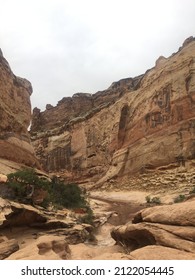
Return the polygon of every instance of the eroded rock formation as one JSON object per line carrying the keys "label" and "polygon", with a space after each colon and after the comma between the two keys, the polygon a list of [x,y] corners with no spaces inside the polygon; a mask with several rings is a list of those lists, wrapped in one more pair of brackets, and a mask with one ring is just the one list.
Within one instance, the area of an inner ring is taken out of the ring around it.
{"label": "eroded rock formation", "polygon": [[46,170],[52,172],[60,171],[64,175],[81,181],[86,179],[101,184],[109,179],[170,165],[191,167],[194,163],[195,154],[195,42],[193,37],[184,42],[179,51],[168,58],[160,57],[157,61],[155,67],[149,70],[145,74],[135,78],[124,79],[112,84],[108,90],[91,95],[87,94],[77,94],[70,98],[63,98],[56,107],[47,106],[47,110],[41,113],[39,109],[34,108],[31,134],[36,153]]}
{"label": "eroded rock formation", "polygon": [[19,250],[19,246],[17,241],[13,239],[9,240],[5,237],[0,237],[0,260],[4,259],[10,255],[18,250]]}
{"label": "eroded rock formation", "polygon": [[70,256],[70,251],[69,246],[63,237],[55,236],[42,236],[37,239],[38,240],[33,240],[33,242],[24,248],[13,253],[6,259],[11,260],[29,260],[27,259],[34,260],[55,260],[68,259]]}
{"label": "eroded rock formation", "polygon": [[92,226],[87,224],[83,224],[75,218],[73,212],[67,209],[51,211],[41,208],[37,208],[33,206],[10,201],[0,198],[0,259],[4,259],[8,257],[11,259],[67,259],[70,252],[68,244],[77,244],[82,243],[92,238]]}
{"label": "eroded rock formation", "polygon": [[122,226],[116,227],[112,230],[111,235],[118,244],[123,244],[129,251],[131,257],[137,259],[195,259],[195,211],[194,199],[182,203],[171,205],[158,206],[142,210],[134,217],[133,224],[130,223]]}
{"label": "eroded rock formation", "polygon": [[30,142],[29,134],[27,130],[30,124],[31,116],[31,109],[30,96],[32,93],[32,87],[29,81],[21,78],[14,75],[8,63],[4,57],[1,50],[0,55],[0,159],[5,159],[30,166],[39,166],[38,162],[34,154],[34,150]]}
{"label": "eroded rock formation", "polygon": [[48,220],[47,219],[39,210],[30,205],[21,204],[16,202],[4,200],[5,199],[0,198],[0,229],[7,228],[5,227],[24,226],[29,226],[33,224],[34,223],[44,223]]}

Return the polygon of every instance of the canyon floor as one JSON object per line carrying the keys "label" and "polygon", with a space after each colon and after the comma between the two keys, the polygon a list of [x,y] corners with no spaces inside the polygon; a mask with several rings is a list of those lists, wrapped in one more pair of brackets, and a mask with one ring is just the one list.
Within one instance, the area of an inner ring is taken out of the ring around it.
{"label": "canyon floor", "polygon": [[[39,207],[35,208],[29,205],[23,205],[13,202],[4,200],[0,198],[0,205],[1,209],[0,216],[0,259],[41,259],[45,260],[54,259],[78,259],[82,260],[105,259],[195,259],[195,201],[194,194],[190,194],[195,182],[195,173],[193,168],[187,171],[184,167],[142,174],[129,178],[124,178],[120,183],[116,180],[110,180],[100,188],[92,186],[88,188],[90,205],[93,210],[95,218],[95,227],[86,224],[78,223],[77,217],[72,215],[66,208],[58,211],[46,211]],[[161,203],[159,206],[153,203],[146,203],[146,196],[152,197],[157,197]],[[6,160],[3,168],[8,168],[10,172],[16,166],[8,164]],[[184,201],[179,203],[174,203],[174,199],[180,196],[185,197]],[[17,222],[19,226],[12,226]]]}
{"label": "canyon floor", "polygon": [[[68,259],[78,259],[82,260],[97,259],[118,259],[128,258],[125,254],[124,249],[120,246],[115,245],[115,241],[111,238],[110,232],[113,227],[117,225],[121,225],[129,222],[137,211],[145,207],[145,192],[130,192],[127,196],[127,192],[105,192],[91,192],[90,204],[95,214],[100,222],[100,226],[96,228],[94,233],[95,237],[95,240],[82,243],[69,245],[70,251],[68,255]],[[52,249],[48,245],[51,239],[52,234],[48,234],[48,230],[42,230],[30,227],[11,227],[1,230],[1,235],[4,236],[10,240],[14,239],[18,242],[20,249],[9,256],[7,259],[62,259],[57,255],[52,253]],[[45,244],[45,249],[37,254],[36,246],[38,236]],[[56,231],[53,236],[61,235]]]}
{"label": "canyon floor", "polygon": [[[82,225],[75,225],[70,231],[71,241],[66,243],[64,238],[67,234],[67,229],[60,228],[56,229],[48,228],[43,229],[31,227],[10,227],[1,230],[1,237],[10,240],[15,240],[19,246],[19,249],[9,255],[6,259],[68,259],[72,260],[113,259],[139,259],[140,255],[132,254],[131,249],[125,242],[123,236],[123,231],[117,239],[111,235],[111,232],[124,227],[133,226],[132,221],[138,212],[147,209],[155,212],[160,207],[172,207],[173,203],[173,199],[176,195],[174,188],[168,191],[162,190],[157,192],[133,191],[120,190],[116,191],[95,190],[90,192],[90,203],[96,217],[96,221],[98,225],[93,232],[93,238],[82,239],[83,230]],[[154,224],[148,222],[140,224],[143,226],[155,227],[155,234],[152,232],[157,242],[155,243],[141,244],[134,252],[142,250],[141,254],[144,259],[168,259],[178,257],[178,252],[181,259],[195,259],[195,247],[194,245],[195,233],[193,225],[194,221],[194,213],[190,224],[175,226],[171,227],[163,224],[159,225],[163,221],[154,221]],[[164,206],[147,205],[146,201],[146,195],[158,195]],[[134,242],[139,243],[139,229],[132,229],[138,237],[138,241],[131,237],[127,237]],[[194,209],[194,201],[192,196],[192,201],[184,202]],[[170,214],[171,210],[162,210],[162,217]],[[187,209],[189,215],[190,210],[181,202],[179,207]],[[178,228],[181,239],[178,238],[178,233],[173,232]],[[147,236],[143,235],[140,240],[147,240]],[[149,232],[147,228],[141,229],[141,231]],[[66,223],[72,225],[72,219],[68,223],[66,217]],[[148,256],[143,249],[152,254]],[[160,240],[158,236],[163,236],[164,240]],[[173,239],[173,246],[168,243]],[[171,235],[166,237],[168,231]],[[175,242],[175,235],[178,240]],[[61,214],[63,217],[63,210]],[[185,230],[184,234],[181,232]]]}
{"label": "canyon floor", "polygon": [[116,192],[105,192],[107,191],[100,192],[96,191],[91,193],[91,205],[95,213],[103,216],[104,217],[107,212],[107,217],[101,226],[97,229],[95,235],[96,241],[93,245],[93,243],[73,245],[70,246],[71,250],[71,259],[84,259],[88,260],[93,259],[128,259],[124,248],[115,244],[116,242],[112,238],[110,234],[112,228],[119,225],[123,225],[131,221],[136,212],[146,207],[145,202],[145,192],[126,192],[122,191]]}

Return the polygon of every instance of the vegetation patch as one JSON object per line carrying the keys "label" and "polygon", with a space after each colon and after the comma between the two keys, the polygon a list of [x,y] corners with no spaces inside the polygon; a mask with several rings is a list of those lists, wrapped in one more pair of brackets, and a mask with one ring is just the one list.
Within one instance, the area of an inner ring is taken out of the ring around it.
{"label": "vegetation patch", "polygon": [[186,198],[186,196],[182,194],[178,195],[178,196],[174,198],[174,203],[178,203],[183,202]]}
{"label": "vegetation patch", "polygon": [[190,194],[195,194],[195,185],[193,188],[189,193]]}
{"label": "vegetation patch", "polygon": [[146,196],[146,198],[145,198],[147,203],[150,204],[157,204],[157,205],[161,204],[161,201],[159,197],[154,197]]}
{"label": "vegetation patch", "polygon": [[92,223],[93,219],[93,213],[89,205],[87,198],[87,193],[81,189],[78,185],[73,183],[69,184],[59,182],[55,176],[50,182],[47,178],[42,178],[37,175],[35,169],[24,169],[18,171],[14,173],[9,174],[7,184],[13,189],[14,193],[15,200],[16,200],[22,203],[33,204],[38,204],[45,208],[46,208],[50,205],[58,209],[66,208],[71,209],[83,209],[84,213],[81,218],[81,222]]}

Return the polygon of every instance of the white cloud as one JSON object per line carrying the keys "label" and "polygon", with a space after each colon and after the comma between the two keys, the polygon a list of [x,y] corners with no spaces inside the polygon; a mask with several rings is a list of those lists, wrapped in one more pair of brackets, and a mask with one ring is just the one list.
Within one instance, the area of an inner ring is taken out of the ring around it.
{"label": "white cloud", "polygon": [[25,77],[32,82],[34,90],[32,97],[33,106],[44,108],[46,103],[56,104],[61,98],[79,91],[94,92],[107,88],[114,80],[141,74],[154,65],[156,59],[161,55],[167,56],[176,51],[186,37],[193,35],[195,23],[195,0],[158,0],[81,0],[0,0],[0,37],[1,47],[15,74]]}

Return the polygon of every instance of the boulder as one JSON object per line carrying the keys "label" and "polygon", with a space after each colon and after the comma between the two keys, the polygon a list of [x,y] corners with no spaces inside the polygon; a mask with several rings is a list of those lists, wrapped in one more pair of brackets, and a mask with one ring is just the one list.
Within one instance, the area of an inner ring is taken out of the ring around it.
{"label": "boulder", "polygon": [[6,183],[7,181],[7,176],[3,174],[0,174],[0,183]]}
{"label": "boulder", "polygon": [[146,246],[142,248],[136,250],[132,252],[131,252],[130,256],[132,259],[141,260],[195,260],[195,254],[175,249],[168,247],[153,245],[149,245],[151,246]]}
{"label": "boulder", "polygon": [[21,226],[29,226],[34,223],[42,223],[47,221],[46,217],[41,211],[30,205],[23,204],[11,201],[5,200],[1,198],[0,199],[0,228],[10,227]]}
{"label": "boulder", "polygon": [[41,255],[45,255],[52,251],[60,257],[60,259],[68,259],[69,255],[70,255],[70,251],[69,247],[67,243],[64,239],[63,237],[47,236],[42,236],[37,240],[38,254]]}
{"label": "boulder", "polygon": [[[166,258],[166,251],[168,257],[168,249],[165,248],[173,249],[172,253],[169,257],[173,256],[176,259],[186,258],[187,259],[195,259],[195,214],[195,200],[183,202],[178,204],[158,206],[148,208],[142,210],[136,214],[133,220],[133,224],[129,223],[125,225],[116,227],[111,231],[111,235],[117,244],[121,245],[135,258],[142,259],[142,252],[141,248],[144,248],[143,251],[146,257],[150,258],[150,252],[152,253],[151,258]],[[158,252],[157,248],[161,248],[162,250]],[[181,252],[181,254],[177,254],[176,251]],[[146,252],[148,247],[150,251]],[[138,252],[138,255],[135,253]]]}
{"label": "boulder", "polygon": [[70,254],[70,250],[68,245],[66,241],[65,241],[63,237],[51,236],[45,235],[47,236],[42,236],[40,237],[36,240],[32,242],[20,250],[14,253],[6,259],[13,260],[55,260],[68,259]]}
{"label": "boulder", "polygon": [[195,201],[193,198],[192,200],[181,203],[169,205],[159,206],[148,208],[142,210],[136,214],[133,220],[133,223],[144,222],[157,223],[170,225],[187,226],[195,226]]}
{"label": "boulder", "polygon": [[183,227],[166,225],[146,223],[142,223],[138,224],[130,224],[114,228],[111,233],[112,238],[117,241],[117,243],[129,248],[130,251],[149,245],[159,245],[163,246],[170,247],[184,251],[195,253],[195,231],[194,227]]}
{"label": "boulder", "polygon": [[0,237],[0,260],[2,260],[6,258],[10,255],[18,250],[19,250],[19,246],[17,241],[15,239],[11,239],[9,240],[5,237]]}

